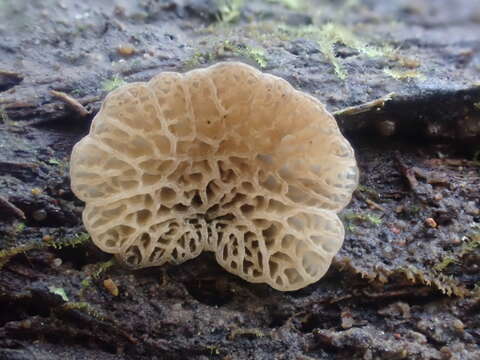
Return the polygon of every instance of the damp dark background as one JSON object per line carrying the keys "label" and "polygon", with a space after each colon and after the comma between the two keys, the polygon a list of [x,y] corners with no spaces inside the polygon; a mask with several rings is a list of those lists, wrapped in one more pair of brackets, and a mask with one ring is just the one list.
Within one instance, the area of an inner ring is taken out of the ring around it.
{"label": "damp dark background", "polygon": [[[26,1],[0,0],[0,359],[476,359],[480,359],[480,79],[480,2],[465,0],[318,1],[310,0],[206,0],[82,1],[64,0]],[[160,71],[184,71],[226,60],[242,61],[287,80],[294,86],[320,99],[336,116],[342,131],[354,146],[361,173],[360,185],[350,205],[340,214],[347,232],[344,245],[326,276],[317,283],[296,292],[282,293],[263,285],[250,284],[225,272],[208,253],[179,266],[166,266],[133,272],[123,268],[92,244],[81,223],[83,204],[70,192],[68,170],[71,147],[85,134],[106,93],[126,82],[147,80]]]}

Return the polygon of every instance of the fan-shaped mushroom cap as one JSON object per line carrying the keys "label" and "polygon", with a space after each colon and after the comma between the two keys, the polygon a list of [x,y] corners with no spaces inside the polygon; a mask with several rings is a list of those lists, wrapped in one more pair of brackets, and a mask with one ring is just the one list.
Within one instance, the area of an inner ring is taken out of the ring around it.
{"label": "fan-shaped mushroom cap", "polygon": [[146,83],[131,83],[109,94],[95,118],[89,134],[74,147],[71,160],[72,190],[86,205],[83,215],[84,223],[95,244],[105,251],[116,254],[126,263],[133,267],[157,266],[167,262],[178,264],[197,256],[204,250],[215,252],[217,262],[227,270],[251,282],[264,282],[279,290],[296,290],[314,282],[323,276],[343,242],[344,229],[336,213],[348,203],[359,178],[352,148],[340,132],[334,119],[315,98],[293,89],[286,81],[240,63],[220,63],[205,69],[194,70],[184,74],[169,72],[161,73]]}

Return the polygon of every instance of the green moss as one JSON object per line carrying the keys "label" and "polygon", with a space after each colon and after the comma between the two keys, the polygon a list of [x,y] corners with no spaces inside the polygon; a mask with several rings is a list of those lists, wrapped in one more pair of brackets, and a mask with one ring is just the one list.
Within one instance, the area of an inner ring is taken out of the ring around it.
{"label": "green moss", "polygon": [[294,27],[285,25],[279,26],[279,31],[282,31],[290,37],[301,37],[316,40],[319,46],[319,49],[323,55],[333,66],[335,72],[340,79],[346,79],[347,74],[339,60],[336,56],[335,47],[338,43],[351,48],[359,52],[360,54],[370,58],[376,58],[385,57],[389,58],[393,57],[395,50],[391,47],[386,45],[380,46],[374,46],[361,39],[350,30],[344,26],[332,23],[328,23],[321,26],[310,25],[299,27]]}
{"label": "green moss", "polygon": [[294,10],[298,10],[304,8],[305,6],[306,5],[304,0],[267,0],[267,2],[273,3],[277,3],[282,5],[290,9]]}
{"label": "green moss", "polygon": [[[341,271],[347,270],[360,275],[370,281],[377,280],[384,283],[393,278],[402,283],[404,279],[413,285],[422,285],[436,289],[448,296],[471,297],[480,297],[480,289],[477,288],[470,290],[461,282],[457,279],[433,268],[429,269],[425,269],[419,268],[413,265],[408,265],[394,269],[380,272],[375,270],[367,271],[354,267],[349,258],[345,261],[339,264]],[[472,252],[480,247],[480,233],[477,232],[470,236],[470,240],[464,243],[459,253],[464,255]],[[461,258],[456,255],[449,254],[449,256],[443,259],[438,267],[440,269],[458,262]]]}
{"label": "green moss", "polygon": [[379,216],[372,214],[366,214],[365,217],[366,220],[372,224],[376,226],[378,226],[382,224],[382,220]]}
{"label": "green moss", "polygon": [[253,48],[246,46],[248,47],[242,48],[238,48],[236,51],[238,54],[251,59],[252,60],[262,69],[266,67],[267,65],[267,61],[264,50],[260,48]]}
{"label": "green moss", "polygon": [[257,328],[238,328],[233,330],[232,330],[229,337],[230,340],[234,340],[239,336],[253,336],[259,338],[265,336],[262,330]]}
{"label": "green moss", "polygon": [[241,44],[236,44],[228,40],[224,40],[222,41],[218,41],[211,45],[208,50],[203,52],[197,51],[184,63],[187,69],[191,69],[203,64],[212,62],[227,55],[247,58],[254,61],[261,69],[266,67],[268,62],[264,48],[256,47],[252,47]]}
{"label": "green moss", "polygon": [[113,256],[110,260],[96,264],[94,272],[81,281],[81,284],[82,288],[79,295],[83,297],[83,292],[93,284],[93,280],[99,279],[101,275],[111,267],[117,263],[114,257]]}
{"label": "green moss", "polygon": [[71,91],[71,95],[76,98],[82,97],[83,93],[84,92],[80,89],[74,89]]}
{"label": "green moss", "polygon": [[26,224],[22,222],[19,222],[15,227],[15,234],[19,234],[23,232],[25,230],[26,226]]}
{"label": "green moss", "polygon": [[375,190],[369,187],[363,185],[359,185],[357,188],[357,191],[359,191],[368,195],[377,200],[379,200],[381,197],[379,193]]}
{"label": "green moss", "polygon": [[418,205],[413,205],[405,209],[405,212],[411,215],[415,215],[420,213],[422,211],[422,207]]}
{"label": "green moss", "polygon": [[196,51],[190,58],[185,61],[184,62],[184,67],[187,69],[192,69],[198,66],[202,63],[204,58],[202,52]]}
{"label": "green moss", "polygon": [[461,256],[463,256],[472,252],[476,249],[480,247],[480,232],[476,232],[471,235],[469,239],[463,244],[461,252]]}
{"label": "green moss", "polygon": [[116,261],[114,257],[113,256],[110,260],[97,264],[97,268],[93,275],[93,278],[98,279],[102,273],[103,273],[116,264]]}
{"label": "green moss", "polygon": [[75,247],[81,245],[90,240],[90,236],[86,233],[79,233],[72,238],[64,239],[57,241],[52,240],[48,241],[37,242],[32,244],[22,245],[16,247],[5,249],[0,251],[0,270],[13,256],[35,249],[40,249],[48,247],[52,247],[56,249],[60,249],[66,247]]}
{"label": "green moss", "polygon": [[92,278],[90,277],[86,277],[88,278],[83,279],[81,282],[82,289],[84,289],[90,287],[92,284]]}
{"label": "green moss", "polygon": [[123,85],[127,82],[117,75],[116,75],[111,79],[109,79],[105,81],[102,83],[102,87],[103,91],[109,92],[114,90]]}
{"label": "green moss", "polygon": [[347,213],[342,216],[345,222],[349,225],[351,225],[351,222],[357,222],[363,223],[367,222],[375,226],[378,226],[382,224],[382,219],[378,216],[374,214],[368,213],[355,213],[349,212],[351,213]]}
{"label": "green moss", "polygon": [[67,302],[61,307],[65,310],[78,310],[83,312],[95,318],[103,321],[105,318],[101,313],[92,306],[86,302]]}
{"label": "green moss", "polygon": [[52,247],[56,249],[61,249],[65,247],[75,247],[83,244],[90,240],[90,237],[88,233],[83,232],[76,234],[73,238],[69,238],[58,241],[52,241],[45,243]]}
{"label": "green moss", "polygon": [[225,23],[231,23],[236,21],[239,17],[241,13],[241,9],[243,8],[244,4],[244,0],[217,0],[218,12],[219,10],[218,22]]}
{"label": "green moss", "polygon": [[211,345],[210,345],[206,347],[207,351],[207,353],[211,356],[216,356],[220,355],[220,350],[217,346]]}
{"label": "green moss", "polygon": [[33,244],[29,244],[27,245],[22,245],[8,249],[0,250],[0,269],[14,256],[19,254],[24,253],[37,247],[39,245]]}
{"label": "green moss", "polygon": [[9,118],[7,113],[4,107],[0,107],[0,118],[1,122],[5,124],[9,123]]}
{"label": "green moss", "polygon": [[448,295],[467,296],[480,296],[480,293],[475,288],[469,292],[463,284],[459,283],[453,276],[444,273],[450,266],[455,265],[461,266],[463,261],[464,256],[469,254],[480,248],[480,232],[471,234],[458,250],[450,252],[450,253],[442,258],[441,261],[434,265],[432,269],[433,270],[429,277],[433,278],[432,283],[438,287],[442,292]]}
{"label": "green moss", "polygon": [[410,70],[388,69],[383,69],[384,73],[388,75],[397,80],[403,80],[416,79],[420,81],[422,81],[426,80],[426,76],[420,72],[416,70]]}
{"label": "green moss", "polygon": [[138,59],[134,59],[131,63],[131,67],[134,68],[139,68],[141,66],[142,62],[141,60],[137,58]]}
{"label": "green moss", "polygon": [[451,265],[455,264],[459,265],[463,263],[462,262],[463,257],[471,253],[480,247],[480,233],[473,233],[467,238],[459,249],[451,252],[447,255],[442,258],[442,260],[433,266],[433,270],[440,273],[445,271]]}
{"label": "green moss", "polygon": [[347,231],[351,233],[355,233],[356,231],[356,226],[353,224],[349,223],[348,225],[347,223],[345,227]]}
{"label": "green moss", "polygon": [[52,165],[56,167],[58,171],[62,174],[65,174],[67,171],[68,173],[69,165],[68,161],[64,159],[60,159],[52,157],[46,162],[50,165]]}
{"label": "green moss", "polygon": [[[241,27],[228,27],[217,24],[201,31],[206,31],[224,39],[228,39],[240,33],[262,45],[261,47],[241,46],[234,50],[237,54],[253,59],[261,67],[265,67],[267,63],[264,48],[275,43],[289,41],[299,38],[309,39],[317,42],[320,51],[332,66],[336,75],[341,79],[346,79],[347,73],[342,64],[341,59],[336,56],[336,45],[343,45],[353,49],[361,56],[372,58],[384,58],[393,59],[397,58],[396,50],[387,44],[374,45],[356,35],[345,26],[335,23],[329,23],[320,25],[292,26],[282,23],[265,21],[247,24]],[[216,60],[215,48],[208,51],[197,51],[186,63],[191,67],[198,65],[204,59]],[[223,44],[229,41],[223,39]]]}
{"label": "green moss", "polygon": [[66,293],[64,288],[56,287],[52,286],[48,287],[48,288],[50,292],[59,296],[66,302],[70,301]]}
{"label": "green moss", "polygon": [[52,157],[52,159],[51,157],[48,161],[48,163],[51,165],[60,165],[61,163],[61,161],[57,159]]}
{"label": "green moss", "polygon": [[458,264],[458,260],[453,256],[445,256],[440,262],[434,265],[433,269],[438,272],[442,272],[448,267],[452,264]]}
{"label": "green moss", "polygon": [[443,293],[449,296],[453,295],[463,297],[470,294],[463,284],[460,283],[451,276],[440,273],[434,271],[422,270],[410,264],[408,267],[398,269],[397,272],[403,274],[410,283],[419,283],[429,287],[434,287]]}

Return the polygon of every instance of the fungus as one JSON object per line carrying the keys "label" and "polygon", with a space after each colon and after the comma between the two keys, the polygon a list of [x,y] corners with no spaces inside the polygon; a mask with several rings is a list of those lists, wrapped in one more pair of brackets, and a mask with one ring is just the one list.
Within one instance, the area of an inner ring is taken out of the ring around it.
{"label": "fungus", "polygon": [[316,281],[324,275],[343,241],[344,227],[336,214],[349,202],[358,181],[358,172],[352,148],[340,132],[335,120],[316,99],[295,89],[284,80],[240,63],[220,63],[205,69],[192,70],[184,74],[169,72],[161,73],[146,83],[132,83],[121,87],[108,95],[92,124],[90,132],[73,149],[71,161],[72,190],[86,205],[83,214],[83,221],[95,244],[104,251],[112,253],[132,268],[156,266],[166,263],[179,264],[196,257],[203,251],[213,251],[220,266],[250,282],[265,283],[278,290],[287,291],[299,289]]}

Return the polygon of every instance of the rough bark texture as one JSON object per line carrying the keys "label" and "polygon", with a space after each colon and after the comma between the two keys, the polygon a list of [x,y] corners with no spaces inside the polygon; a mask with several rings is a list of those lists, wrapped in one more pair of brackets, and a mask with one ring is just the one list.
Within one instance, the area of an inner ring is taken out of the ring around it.
{"label": "rough bark texture", "polygon": [[[213,1],[188,0],[102,1],[24,1],[0,0],[0,359],[480,359],[480,67],[480,3],[468,0],[324,1]],[[72,145],[86,134],[90,122],[106,93],[123,81],[142,81],[163,70],[182,71],[229,59],[244,61],[283,78],[327,104],[356,150],[362,178],[351,204],[340,214],[348,232],[343,247],[326,277],[310,287],[293,293],[281,293],[263,285],[252,285],[224,272],[207,253],[180,266],[166,266],[133,272],[124,269],[92,245],[80,221],[83,204],[74,197],[69,187],[68,160]]]}

